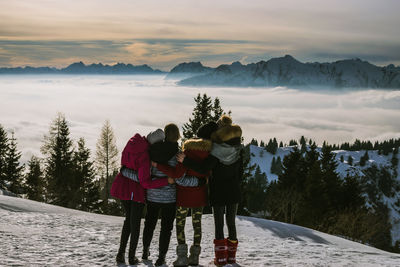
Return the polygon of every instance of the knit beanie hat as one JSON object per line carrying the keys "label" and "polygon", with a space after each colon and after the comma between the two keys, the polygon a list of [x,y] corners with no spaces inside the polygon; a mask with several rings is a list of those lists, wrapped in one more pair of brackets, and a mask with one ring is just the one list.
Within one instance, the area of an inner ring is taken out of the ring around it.
{"label": "knit beanie hat", "polygon": [[213,122],[208,122],[200,127],[197,132],[197,137],[205,139],[211,139],[211,134],[217,130],[218,128],[218,127],[217,123]]}
{"label": "knit beanie hat", "polygon": [[162,141],[165,139],[165,135],[163,130],[162,129],[158,129],[154,131],[153,131],[148,134],[146,138],[149,143],[152,144]]}

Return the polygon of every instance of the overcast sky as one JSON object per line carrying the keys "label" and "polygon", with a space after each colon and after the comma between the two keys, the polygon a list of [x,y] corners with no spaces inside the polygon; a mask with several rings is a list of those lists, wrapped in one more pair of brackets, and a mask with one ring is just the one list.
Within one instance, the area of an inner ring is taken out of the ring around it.
{"label": "overcast sky", "polygon": [[390,63],[400,66],[400,0],[340,0],[332,1],[310,0],[259,0],[245,1],[239,0],[199,1],[177,0],[173,1],[93,0],[68,1],[64,0],[0,0],[0,66],[48,66],[63,67],[77,61],[113,64],[117,62],[131,63],[135,65],[144,64],[167,71],[178,63],[186,61],[200,61],[209,66],[240,61],[244,64],[287,54],[292,55],[303,62],[328,61],[358,57],[378,65],[386,65]]}

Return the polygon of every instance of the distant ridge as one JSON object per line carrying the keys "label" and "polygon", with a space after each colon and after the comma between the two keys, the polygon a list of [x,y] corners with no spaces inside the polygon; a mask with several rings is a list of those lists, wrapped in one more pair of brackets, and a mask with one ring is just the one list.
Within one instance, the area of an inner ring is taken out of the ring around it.
{"label": "distant ridge", "polygon": [[39,67],[37,68],[28,66],[24,67],[10,68],[0,68],[0,74],[163,74],[164,72],[157,70],[153,69],[147,65],[143,65],[135,66],[131,64],[118,63],[114,65],[105,65],[101,63],[95,64],[85,65],[81,60],[80,62],[74,63],[65,68],[60,69],[47,67]]}
{"label": "distant ridge", "polygon": [[302,63],[290,55],[244,65],[237,61],[231,64],[223,64],[215,68],[205,66],[200,62],[186,62],[178,64],[169,72],[165,72],[152,68],[146,64],[137,66],[130,64],[118,63],[114,65],[105,65],[101,63],[86,65],[82,62],[76,62],[65,68],[60,69],[48,67],[34,67],[0,68],[0,74],[98,74],[102,75],[113,74],[167,74],[166,79],[178,79],[178,85],[189,86],[222,86],[245,87],[269,87],[276,86],[309,87],[360,88],[400,89],[400,66],[388,65],[383,68],[357,58],[341,60],[329,63]]}
{"label": "distant ridge", "polygon": [[198,66],[190,63],[186,63],[185,68],[178,68],[181,64],[173,68],[169,75],[183,73],[188,74],[190,66],[197,66],[193,70],[192,74],[178,82],[179,85],[190,86],[223,86],[246,87],[250,86],[261,87],[277,86],[308,87],[319,86],[341,88],[383,88],[400,89],[400,66],[396,67],[392,64],[384,67],[380,67],[359,59],[351,59],[341,60],[330,63],[303,63],[288,54],[283,57],[273,58],[267,61],[262,61],[255,63],[244,65],[239,62],[235,62],[229,65],[225,64],[221,65],[216,68],[203,67],[203,71],[198,71]]}

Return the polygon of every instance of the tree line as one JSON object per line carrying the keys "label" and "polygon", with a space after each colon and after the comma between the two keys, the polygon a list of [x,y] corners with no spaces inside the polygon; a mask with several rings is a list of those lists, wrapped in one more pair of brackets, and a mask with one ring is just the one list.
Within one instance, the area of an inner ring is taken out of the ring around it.
{"label": "tree line", "polygon": [[12,132],[10,139],[4,127],[0,125],[0,188],[14,193],[24,195],[30,199],[80,210],[113,214],[119,214],[119,205],[113,205],[113,201],[109,200],[110,181],[118,170],[118,152],[115,141],[115,137],[109,121],[105,122],[98,141],[95,158],[92,159],[90,150],[86,145],[85,138],[80,138],[75,142],[71,139],[69,125],[64,115],[59,113],[50,125],[49,132],[44,136],[41,150],[43,157],[32,156],[25,166],[20,164],[21,152],[17,150],[17,142]]}
{"label": "tree line", "polygon": [[[319,153],[314,142],[304,150],[299,146],[294,146],[289,154],[284,157],[280,166],[281,170],[277,173],[276,169],[277,161],[274,156],[270,172],[278,174],[277,181],[268,182],[267,175],[261,171],[259,166],[253,169],[253,174],[247,179],[244,187],[246,199],[244,205],[247,209],[248,214],[257,214],[262,217],[294,224],[345,237],[391,251],[400,252],[400,245],[398,241],[393,247],[391,236],[391,224],[389,216],[389,210],[386,203],[388,198],[393,197],[400,191],[400,184],[397,178],[397,163],[389,166],[380,167],[374,164],[363,169],[362,173],[349,174],[344,178],[340,177],[336,170],[338,163],[332,150],[332,146],[324,145]],[[361,157],[360,166],[364,165],[369,156],[367,152]],[[393,157],[397,159],[398,147],[392,149]],[[400,198],[394,205],[400,210]],[[251,147],[246,146],[248,156]],[[275,172],[271,172],[273,167]]]}

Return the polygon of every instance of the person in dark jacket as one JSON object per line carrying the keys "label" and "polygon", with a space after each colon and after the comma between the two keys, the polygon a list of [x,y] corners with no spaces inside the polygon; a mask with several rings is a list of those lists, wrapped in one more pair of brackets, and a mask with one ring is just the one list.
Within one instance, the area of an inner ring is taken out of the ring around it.
{"label": "person in dark jacket", "polygon": [[[207,204],[207,188],[206,181],[208,174],[202,174],[194,171],[186,167],[180,162],[174,167],[162,164],[153,163],[151,164],[167,175],[172,178],[176,178],[177,188],[176,234],[178,243],[177,250],[177,259],[173,264],[176,266],[185,266],[190,265],[197,266],[199,263],[199,255],[201,251],[201,246],[200,246],[202,234],[201,222],[203,209]],[[211,135],[217,128],[217,125],[214,121],[201,126],[197,134],[198,138],[186,140],[183,146],[183,153],[195,161],[200,162],[207,158],[212,148]],[[190,248],[190,255],[188,259],[188,247],[185,238],[185,228],[186,218],[189,211],[191,211],[194,236],[193,244]],[[197,187],[185,186],[178,184],[184,175],[193,176],[197,177],[204,182]]]}
{"label": "person in dark jacket", "polygon": [[[241,199],[240,183],[242,178],[243,172],[242,147],[241,142],[242,131],[240,126],[232,124],[232,119],[224,114],[217,123],[220,128],[212,134],[213,146],[210,155],[203,162],[198,162],[183,154],[179,154],[177,158],[183,165],[200,173],[206,174],[211,170],[212,174],[209,180],[209,192],[210,204],[213,208],[215,227],[215,236],[214,243],[215,255],[214,264],[221,267],[227,263],[231,264],[236,262],[236,252],[238,244],[235,220],[238,204]],[[226,215],[226,222],[228,229],[228,237],[226,240],[223,232],[224,222],[224,211]]]}
{"label": "person in dark jacket", "polygon": [[[145,224],[143,234],[143,259],[148,259],[149,253],[149,249],[153,235],[159,215],[161,213],[161,230],[159,238],[159,254],[155,264],[156,267],[165,264],[165,258],[168,250],[176,212],[176,189],[175,184],[170,184],[163,187],[147,190],[147,211],[145,219]],[[175,124],[169,124],[164,127],[165,140],[152,144],[149,151],[150,159],[155,162],[162,164],[167,164],[171,166],[177,165],[176,156],[179,150],[179,147],[177,142],[180,138],[179,129]],[[151,170],[152,178],[163,179],[167,177],[163,172],[159,171],[156,167],[152,167]]]}

